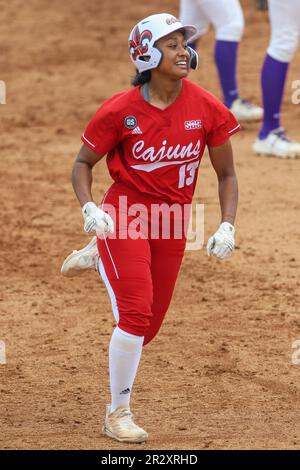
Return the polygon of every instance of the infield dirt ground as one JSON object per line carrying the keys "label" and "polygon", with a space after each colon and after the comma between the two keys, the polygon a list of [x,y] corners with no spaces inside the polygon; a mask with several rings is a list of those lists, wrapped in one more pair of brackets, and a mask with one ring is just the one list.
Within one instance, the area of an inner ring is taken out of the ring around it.
{"label": "infield dirt ground", "polygon": [[[5,449],[290,449],[300,448],[300,365],[292,364],[292,343],[300,338],[299,277],[299,212],[300,208],[299,191],[300,160],[285,160],[253,156],[251,149],[259,124],[245,125],[240,133],[232,138],[240,189],[240,201],[237,222],[237,250],[232,258],[224,262],[207,258],[205,249],[187,252],[168,314],[159,336],[145,349],[134,390],[132,406],[136,419],[150,434],[149,441],[141,446],[114,442],[101,434],[105,405],[109,400],[108,375],[108,342],[114,324],[109,299],[104,286],[92,271],[72,280],[60,276],[61,263],[71,250],[83,246],[88,238],[83,234],[81,213],[70,184],[71,165],[81,145],[80,136],[91,116],[104,100],[120,90],[128,89],[134,71],[128,57],[127,36],[135,22],[149,14],[166,11],[178,14],[177,1],[153,0],[149,2],[102,0],[78,1],[12,0],[1,1],[0,60],[0,77],[7,85],[6,105],[0,105],[1,142],[0,207],[2,231],[0,241],[0,338],[6,345],[6,364],[0,365],[0,448]],[[246,28],[239,54],[239,83],[242,96],[260,104],[260,71],[269,36],[268,14],[255,11],[250,0],[243,0]],[[216,178],[206,155],[200,169],[195,201],[205,203],[205,241],[219,225],[219,212]],[[220,97],[220,91],[213,59],[214,35],[211,29],[200,44],[201,67],[189,77]],[[300,105],[292,105],[292,81],[300,79],[300,53],[299,49],[289,71],[283,106],[283,123],[291,137],[299,139]],[[99,202],[110,182],[104,161],[95,169],[94,196]]]}

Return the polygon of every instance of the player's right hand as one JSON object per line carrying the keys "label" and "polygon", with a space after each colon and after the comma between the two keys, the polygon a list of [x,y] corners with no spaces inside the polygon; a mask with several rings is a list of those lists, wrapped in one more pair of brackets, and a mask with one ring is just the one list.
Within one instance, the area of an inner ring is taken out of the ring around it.
{"label": "player's right hand", "polygon": [[110,215],[105,212],[101,209],[97,207],[97,205],[93,202],[87,202],[82,208],[82,212],[84,220],[84,230],[86,233],[90,233],[94,231],[99,235],[106,236],[108,232],[114,233],[114,223]]}

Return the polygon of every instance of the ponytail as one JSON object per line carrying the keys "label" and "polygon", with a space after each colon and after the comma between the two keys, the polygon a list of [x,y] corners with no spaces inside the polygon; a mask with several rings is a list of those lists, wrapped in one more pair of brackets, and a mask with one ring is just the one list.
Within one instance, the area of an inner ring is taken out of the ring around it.
{"label": "ponytail", "polygon": [[142,85],[150,81],[151,79],[151,71],[149,70],[142,72],[141,73],[136,70],[136,74],[131,83],[134,87],[139,86],[137,85]]}

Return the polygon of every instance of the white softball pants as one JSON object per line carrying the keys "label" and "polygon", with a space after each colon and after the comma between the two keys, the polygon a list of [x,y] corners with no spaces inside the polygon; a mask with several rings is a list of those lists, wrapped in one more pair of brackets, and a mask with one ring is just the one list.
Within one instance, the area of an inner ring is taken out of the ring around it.
{"label": "white softball pants", "polygon": [[180,0],[180,18],[183,23],[195,25],[199,31],[198,37],[204,35],[207,31],[211,23],[215,30],[217,40],[231,41],[235,41],[239,42],[242,36],[244,29],[244,18],[241,6],[238,0]]}
{"label": "white softball pants", "polygon": [[300,32],[300,0],[269,0],[269,11],[271,26],[271,40],[267,51],[270,56],[275,59],[282,62],[290,62],[296,51],[298,44]]}

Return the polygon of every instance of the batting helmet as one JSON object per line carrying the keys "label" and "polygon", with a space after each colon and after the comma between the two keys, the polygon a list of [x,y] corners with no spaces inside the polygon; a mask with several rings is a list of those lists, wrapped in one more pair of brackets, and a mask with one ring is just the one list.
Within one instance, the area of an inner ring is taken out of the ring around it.
{"label": "batting helmet", "polygon": [[[190,41],[197,37],[197,28],[192,25],[183,25],[175,16],[165,13],[150,16],[140,21],[132,30],[129,36],[129,47],[130,57],[133,63],[140,73],[149,70],[153,69],[158,67],[162,59],[162,51],[155,46],[156,41],[169,34],[175,31],[182,30],[187,41]],[[198,55],[192,48],[188,47],[188,51],[190,55],[190,67],[196,69],[198,65]]]}

